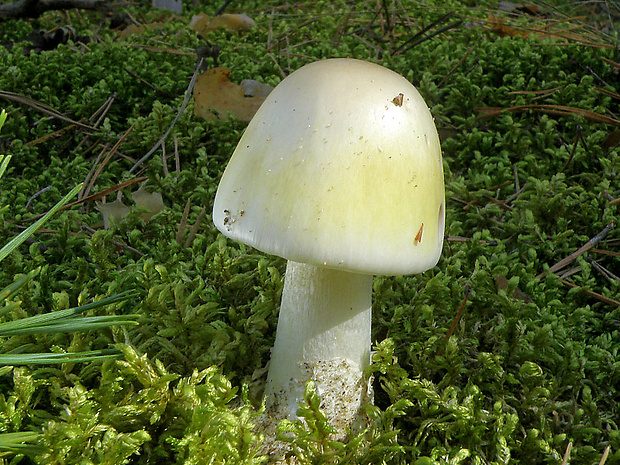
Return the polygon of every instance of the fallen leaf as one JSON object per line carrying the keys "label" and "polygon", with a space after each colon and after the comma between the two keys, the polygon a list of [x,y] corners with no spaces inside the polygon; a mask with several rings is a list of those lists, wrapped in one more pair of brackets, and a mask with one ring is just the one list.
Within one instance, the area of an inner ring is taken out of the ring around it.
{"label": "fallen leaf", "polygon": [[552,25],[532,22],[532,26],[511,26],[506,23],[504,18],[493,14],[489,14],[487,21],[490,30],[500,36],[517,37],[525,37],[534,36],[540,39],[551,39],[561,41],[574,42],[589,46],[600,48],[611,48],[611,45],[599,43],[599,38],[587,32],[582,24],[572,22],[568,19],[561,21],[556,21]]}
{"label": "fallen leaf", "polygon": [[506,36],[513,37],[517,36],[521,36],[528,37],[529,33],[517,29],[510,26],[506,25],[501,17],[489,13],[488,18],[488,22],[490,26],[492,32],[502,37]]}
{"label": "fallen leaf", "polygon": [[[144,184],[142,184],[139,189],[132,193],[131,196],[137,207],[147,210],[141,214],[141,218],[145,221],[149,221],[153,216],[165,209],[163,199],[161,194],[156,192],[150,193],[144,189]],[[95,208],[103,214],[103,224],[105,229],[109,229],[113,218],[117,223],[130,213],[131,208],[123,203],[120,195],[114,202],[106,203],[95,202]]]}
{"label": "fallen leaf", "polygon": [[182,11],[182,0],[152,0],[152,6],[159,9],[164,9],[169,10],[175,13],[180,14]]}
{"label": "fallen leaf", "polygon": [[266,98],[273,89],[274,88],[266,84],[262,83],[255,80],[247,79],[243,79],[239,85],[243,88],[245,96],[255,97]]}
{"label": "fallen leaf", "polygon": [[102,213],[103,217],[104,228],[109,229],[113,217],[115,222],[119,221],[123,218],[129,213],[130,209],[128,206],[123,203],[121,198],[117,198],[114,202],[108,203],[104,203],[96,202],[95,208]]}
{"label": "fallen leaf", "polygon": [[143,183],[139,189],[131,194],[131,196],[137,207],[148,210],[140,215],[144,221],[149,221],[151,217],[164,210],[165,208],[164,202],[161,194],[156,192],[151,193],[145,190]]}
{"label": "fallen leaf", "polygon": [[237,31],[247,29],[252,27],[256,24],[254,20],[245,14],[223,14],[212,18],[202,12],[200,14],[193,16],[188,26],[203,37],[207,34],[220,28],[232,31]]}
{"label": "fallen leaf", "polygon": [[605,139],[601,145],[603,145],[601,146],[607,150],[613,149],[619,145],[620,145],[620,130],[616,130],[616,131],[611,132]]}
{"label": "fallen leaf", "polygon": [[117,40],[121,41],[125,40],[130,36],[136,34],[141,34],[145,33],[147,29],[146,26],[142,25],[131,24],[122,30],[119,34]]}
{"label": "fallen leaf", "polygon": [[[517,287],[512,291],[512,294],[508,296],[528,303],[532,302],[532,300],[529,295],[528,295],[522,291]],[[508,290],[509,280],[504,276],[496,276],[496,282],[498,289],[506,291]]]}
{"label": "fallen leaf", "polygon": [[194,114],[208,121],[227,118],[229,114],[242,121],[249,122],[264,100],[259,97],[245,97],[243,87],[229,81],[229,77],[233,71],[229,69],[220,67],[208,70],[197,77],[194,89]]}

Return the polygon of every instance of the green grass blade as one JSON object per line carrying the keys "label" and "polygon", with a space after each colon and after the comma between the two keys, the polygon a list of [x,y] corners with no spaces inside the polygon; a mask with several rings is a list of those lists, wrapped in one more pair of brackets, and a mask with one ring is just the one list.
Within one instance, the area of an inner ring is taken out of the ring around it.
{"label": "green grass blade", "polygon": [[0,291],[0,303],[9,298],[19,290],[23,286],[35,277],[40,271],[40,267],[39,267],[22,276],[6,287]]}
{"label": "green grass blade", "polygon": [[[125,292],[77,307],[43,314],[3,323],[0,324],[0,336],[8,336],[18,334],[30,334],[46,332],[53,332],[66,331],[60,326],[55,326],[59,321],[67,323],[72,316],[75,319],[80,319],[79,315],[86,311],[126,300],[136,295],[134,291],[125,291]],[[120,317],[132,321],[128,324],[135,324],[133,315],[129,316],[122,316]],[[43,329],[49,327],[54,327],[54,331],[47,331]],[[107,316],[97,317],[100,318],[110,318]],[[116,326],[121,323],[115,321]],[[111,325],[113,323],[108,323],[107,326]]]}
{"label": "green grass blade", "polygon": [[123,353],[115,349],[98,350],[72,353],[45,353],[23,354],[0,354],[0,366],[9,365],[13,366],[34,365],[43,365],[86,362],[119,357]]}
{"label": "green grass blade", "polygon": [[0,452],[18,453],[32,455],[41,453],[44,449],[40,446],[28,443],[36,441],[40,438],[40,434],[33,432],[18,432],[14,433],[4,433],[0,434]]}
{"label": "green grass blade", "polygon": [[17,328],[11,330],[1,329],[0,336],[10,336],[21,335],[46,334],[64,332],[87,331],[110,327],[111,326],[116,326],[139,325],[136,319],[140,316],[136,314],[134,315],[122,315],[70,318],[54,322],[50,324],[42,326]]}
{"label": "green grass blade", "polygon": [[1,178],[6,170],[8,165],[11,158],[11,156],[8,156],[0,155],[0,178]]}
{"label": "green grass blade", "polygon": [[20,245],[34,233],[38,229],[53,215],[61,208],[68,203],[70,199],[76,195],[82,187],[82,182],[76,186],[55,205],[41,218],[34,223],[15,237],[0,250],[0,261],[7,257],[10,253]]}

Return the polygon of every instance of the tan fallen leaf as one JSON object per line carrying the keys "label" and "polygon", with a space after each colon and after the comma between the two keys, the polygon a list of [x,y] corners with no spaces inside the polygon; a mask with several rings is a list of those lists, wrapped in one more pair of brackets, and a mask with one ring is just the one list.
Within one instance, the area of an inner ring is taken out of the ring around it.
{"label": "tan fallen leaf", "polygon": [[223,14],[212,18],[203,13],[193,16],[188,26],[200,35],[204,37],[207,34],[220,28],[232,31],[248,29],[252,27],[256,24],[254,20],[245,14]]}
{"label": "tan fallen leaf", "polygon": [[164,210],[165,208],[164,202],[161,194],[156,192],[151,193],[145,190],[143,183],[139,189],[131,194],[131,196],[137,207],[148,210],[140,215],[144,221],[149,221],[151,217]]}
{"label": "tan fallen leaf", "polygon": [[141,25],[131,24],[121,31],[116,39],[120,41],[126,40],[130,36],[136,34],[140,35],[146,32],[147,28],[145,25]]}
{"label": "tan fallen leaf", "polygon": [[255,97],[266,98],[273,89],[273,87],[267,84],[262,83],[255,80],[249,79],[244,79],[238,84],[242,87],[245,96],[250,96]]}
{"label": "tan fallen leaf", "polygon": [[123,218],[129,213],[130,209],[128,206],[123,203],[120,197],[113,202],[109,203],[104,203],[96,202],[95,208],[102,213],[103,217],[103,223],[105,229],[109,229],[113,217],[115,222],[119,221]]}
{"label": "tan fallen leaf", "polygon": [[248,123],[265,99],[257,97],[245,97],[243,87],[229,81],[229,77],[233,71],[229,69],[220,67],[206,71],[198,76],[194,88],[194,114],[208,121],[219,119],[225,119],[230,115]]}

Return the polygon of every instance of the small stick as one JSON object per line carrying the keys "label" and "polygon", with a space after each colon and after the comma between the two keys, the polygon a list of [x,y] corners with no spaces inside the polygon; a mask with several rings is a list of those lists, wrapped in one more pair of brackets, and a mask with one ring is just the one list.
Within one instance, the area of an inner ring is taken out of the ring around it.
{"label": "small stick", "polygon": [[38,191],[30,197],[25,206],[26,209],[29,209],[31,202],[37,197],[47,191],[51,189],[53,187],[50,185]]}
{"label": "small stick", "polygon": [[406,41],[390,54],[393,56],[399,53],[404,53],[417,45],[434,37],[458,26],[464,22],[464,20],[457,20],[433,32],[426,34],[433,27],[444,22],[452,16],[453,12],[448,13],[426,27]]}
{"label": "small stick", "polygon": [[574,156],[576,152],[577,147],[581,139],[581,137],[580,139],[582,129],[579,125],[575,128],[577,129],[577,134],[574,140],[572,149],[570,155],[568,159],[565,163],[560,171],[561,172],[563,172],[569,165],[573,159]]}
{"label": "small stick", "polygon": [[110,144],[106,143],[103,148],[97,156],[93,165],[87,174],[83,184],[82,188],[78,194],[78,199],[82,199],[85,195],[85,191],[94,172],[99,164],[101,158],[104,153],[108,150],[109,145]]}
{"label": "small stick", "polygon": [[143,78],[126,67],[123,68],[129,75],[138,80],[143,84],[151,89],[156,92],[168,98],[175,98],[176,95],[168,91],[161,89],[147,81]]}
{"label": "small stick", "polygon": [[616,307],[620,307],[620,302],[605,296],[601,294],[579,286],[569,281],[560,278],[559,281],[568,286],[574,288],[579,288],[585,294],[595,298],[600,301]]}
{"label": "small stick", "polygon": [[[472,46],[471,48],[466,51],[466,52],[457,63],[454,67],[449,70],[448,72],[437,85],[438,88],[441,88],[445,82],[462,64],[468,56],[472,53],[476,46]],[[516,171],[516,165],[515,167],[515,173]],[[518,184],[518,179],[517,182]]]}
{"label": "small stick", "polygon": [[98,132],[97,128],[88,125],[74,120],[65,116],[51,107],[43,103],[19,94],[5,91],[0,91],[0,98],[4,98],[8,100],[28,106],[38,111],[51,117],[59,119],[66,122],[80,127],[86,130],[94,132]]}
{"label": "small stick", "polygon": [[[470,284],[466,284],[463,299],[455,317],[445,337],[446,344],[454,332],[458,323],[464,312],[468,298],[471,292],[471,288]],[[437,352],[440,356],[443,352],[443,347]]]}
{"label": "small stick", "polygon": [[166,145],[164,142],[161,146],[162,150],[162,161],[164,176],[168,176],[169,174],[166,157]]}
{"label": "small stick", "polygon": [[223,4],[214,12],[214,16],[217,16],[222,14],[223,12],[232,1],[233,0],[225,0]]}
{"label": "small stick", "polygon": [[98,118],[92,126],[98,128],[102,121],[105,117],[109,111],[113,103],[117,96],[117,92],[114,92],[104,103],[98,110],[96,110],[89,120],[96,118]]}
{"label": "small stick", "polygon": [[[86,202],[97,200],[110,194],[118,191],[132,185],[143,181],[149,178],[145,176],[129,180],[109,188],[103,190],[99,192],[69,203],[58,209],[57,211],[61,211]],[[28,222],[35,221],[46,214],[42,213],[27,219]]]}
{"label": "small stick", "polygon": [[89,182],[88,187],[84,190],[84,195],[87,196],[94,185],[99,175],[108,162],[118,149],[127,136],[131,133],[135,125],[134,124],[122,135],[106,156],[99,165],[95,171]]}
{"label": "small stick", "polygon": [[620,277],[616,276],[615,274],[608,270],[590,257],[587,257],[587,260],[593,267],[595,269],[599,272],[607,279],[611,282],[618,281],[620,282]]}
{"label": "small stick", "polygon": [[268,27],[267,41],[266,46],[266,50],[270,50],[273,39],[273,23],[275,12],[274,8],[272,8],[269,20]]}
{"label": "small stick", "polygon": [[174,151],[175,161],[175,168],[177,173],[180,173],[181,169],[180,167],[180,163],[178,147],[178,138],[176,134],[173,134]]}
{"label": "small stick", "polygon": [[[615,223],[616,222],[612,221],[598,234],[591,239],[583,246],[575,252],[571,254],[565,258],[561,260],[554,265],[550,267],[548,271],[552,273],[555,273],[570,263],[578,257],[592,248],[605,238],[609,231],[615,227]],[[544,272],[536,276],[536,280],[541,278],[546,274]]]}
{"label": "small stick", "polygon": [[206,212],[206,207],[203,207],[196,220],[196,221],[193,226],[189,233],[187,238],[184,244],[184,247],[189,247],[193,242],[198,231],[200,227],[200,225],[205,216]]}
{"label": "small stick", "polygon": [[156,150],[162,145],[183,113],[190,99],[200,69],[201,69],[204,58],[201,57],[192,76],[183,101],[172,123],[162,137],[148,153],[135,163],[129,171],[129,173],[132,173],[147,160],[151,157]]}
{"label": "small stick", "polygon": [[[146,255],[142,252],[128,245],[114,240],[110,240],[110,243],[125,250],[129,251],[136,254],[140,256]],[[95,230],[83,224],[82,229],[85,230],[89,236],[91,236],[96,232]]]}
{"label": "small stick", "polygon": [[566,270],[560,271],[558,275],[560,278],[565,279],[578,273],[581,271],[581,266],[577,266]]}
{"label": "small stick", "polygon": [[506,202],[498,199],[490,195],[484,193],[483,197],[484,197],[496,204],[502,208],[511,211],[515,208],[510,205],[506,204]]}
{"label": "small stick", "polygon": [[182,216],[175,239],[178,244],[180,244],[185,230],[190,209],[191,201],[188,197]]}
{"label": "small stick", "polygon": [[616,257],[620,257],[620,252],[615,252],[606,250],[598,249],[593,248],[593,249],[590,250],[590,252],[599,254],[604,255],[608,255]]}
{"label": "small stick", "polygon": [[515,189],[515,193],[518,193],[520,190],[520,186],[518,174],[518,170],[516,164],[513,164],[514,183]]}
{"label": "small stick", "polygon": [[527,184],[527,181],[519,190],[512,195],[505,199],[505,203],[510,203],[517,199],[522,192],[524,191]]}

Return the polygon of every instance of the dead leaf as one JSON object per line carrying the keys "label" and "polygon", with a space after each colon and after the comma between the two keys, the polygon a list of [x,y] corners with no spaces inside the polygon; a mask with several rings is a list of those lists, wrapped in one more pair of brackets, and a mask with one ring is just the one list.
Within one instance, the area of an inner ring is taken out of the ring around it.
{"label": "dead leaf", "polygon": [[511,26],[505,23],[505,19],[497,15],[489,14],[487,21],[489,27],[492,32],[501,36],[516,37],[525,37],[534,36],[540,39],[550,39],[562,42],[574,42],[598,48],[611,48],[611,45],[600,43],[599,38],[595,35],[589,34],[582,24],[571,21],[571,18],[555,22],[551,25],[546,23],[538,23],[532,22],[532,26]]}
{"label": "dead leaf", "polygon": [[139,35],[145,33],[147,29],[146,26],[142,25],[131,24],[121,31],[117,39],[117,40],[121,41],[125,40],[130,36],[135,34]]}
{"label": "dead leaf", "polygon": [[[507,296],[516,299],[521,300],[527,303],[533,302],[529,295],[520,290],[517,286],[511,294]],[[509,280],[504,276],[496,276],[496,282],[498,289],[502,290],[507,291],[509,283]]]}
{"label": "dead leaf", "polygon": [[616,130],[616,131],[611,132],[602,143],[602,147],[608,150],[612,149],[620,145],[620,130]]}
{"label": "dead leaf", "polygon": [[104,203],[96,202],[95,208],[102,213],[103,217],[104,228],[109,229],[113,217],[115,222],[118,222],[128,214],[131,209],[121,201],[123,200],[119,197],[114,202],[108,203]]}
{"label": "dead leaf", "polygon": [[505,24],[502,18],[492,14],[488,14],[488,22],[492,31],[502,37],[506,36],[513,37],[518,36],[522,36],[527,37],[530,33],[523,31],[519,30]]}
{"label": "dead leaf", "polygon": [[200,35],[204,37],[207,34],[220,28],[223,28],[230,31],[237,31],[251,28],[256,24],[254,20],[245,14],[223,14],[212,18],[202,12],[200,14],[193,16],[188,26]]}
{"label": "dead leaf", "polygon": [[156,8],[161,9],[169,10],[173,12],[178,14],[182,13],[182,0],[152,0],[152,6]]}
{"label": "dead leaf", "polygon": [[247,79],[243,79],[239,85],[243,88],[245,96],[255,97],[266,98],[273,89],[270,85],[259,82],[255,80]]}
{"label": "dead leaf", "polygon": [[197,77],[194,89],[194,114],[208,121],[227,118],[229,113],[242,121],[249,122],[265,99],[257,97],[245,97],[243,88],[228,79],[232,72],[230,69],[221,67],[208,70]]}
{"label": "dead leaf", "polygon": [[164,202],[161,194],[156,192],[151,193],[146,191],[143,184],[139,189],[131,194],[131,196],[137,207],[145,209],[148,211],[142,213],[141,218],[145,221],[149,221],[151,217],[164,210],[165,208]]}

